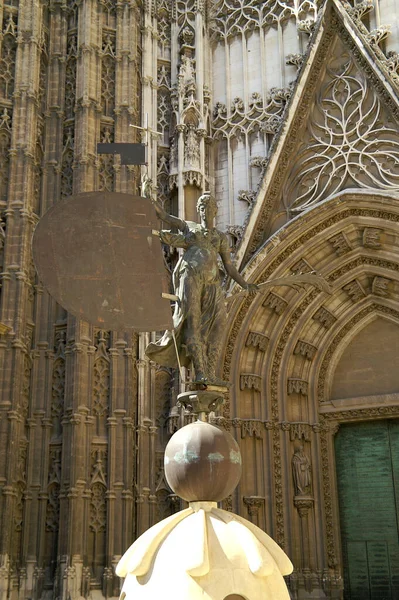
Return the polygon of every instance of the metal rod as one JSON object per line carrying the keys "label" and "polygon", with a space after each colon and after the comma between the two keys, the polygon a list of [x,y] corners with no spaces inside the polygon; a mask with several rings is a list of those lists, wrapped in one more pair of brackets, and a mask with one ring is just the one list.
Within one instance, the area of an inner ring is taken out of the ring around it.
{"label": "metal rod", "polygon": [[184,383],[184,380],[182,368],[180,361],[176,338],[174,329],[172,329],[172,335],[176,352],[177,360],[178,363],[180,376],[183,383]]}

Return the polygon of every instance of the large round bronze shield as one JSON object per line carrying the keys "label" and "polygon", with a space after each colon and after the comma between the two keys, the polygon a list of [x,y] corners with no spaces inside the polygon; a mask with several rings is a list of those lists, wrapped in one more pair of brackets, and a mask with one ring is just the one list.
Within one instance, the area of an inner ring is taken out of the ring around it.
{"label": "large round bronze shield", "polygon": [[76,195],[59,202],[49,209],[39,222],[33,236],[33,256],[40,280],[57,302],[72,314],[102,328],[114,330],[132,328],[138,331],[152,331],[172,328],[170,302],[162,297],[162,292],[169,292],[160,240],[152,231],[158,229],[158,222],[154,208],[148,199],[121,193],[99,192],[89,192]]}

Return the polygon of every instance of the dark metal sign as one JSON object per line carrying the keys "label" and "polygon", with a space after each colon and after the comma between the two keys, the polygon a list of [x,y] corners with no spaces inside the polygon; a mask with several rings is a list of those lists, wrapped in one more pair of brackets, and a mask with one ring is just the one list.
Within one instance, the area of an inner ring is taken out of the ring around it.
{"label": "dark metal sign", "polygon": [[97,143],[97,154],[109,154],[120,155],[122,165],[141,165],[146,163],[146,145],[138,143]]}
{"label": "dark metal sign", "polygon": [[33,237],[33,257],[41,281],[56,301],[72,314],[102,328],[114,330],[132,328],[138,331],[150,331],[172,329],[170,301],[162,298],[162,293],[169,292],[160,240],[152,231],[158,229],[158,221],[153,206],[148,199],[121,193],[101,192],[88,192],[71,197],[54,205],[40,220]]}

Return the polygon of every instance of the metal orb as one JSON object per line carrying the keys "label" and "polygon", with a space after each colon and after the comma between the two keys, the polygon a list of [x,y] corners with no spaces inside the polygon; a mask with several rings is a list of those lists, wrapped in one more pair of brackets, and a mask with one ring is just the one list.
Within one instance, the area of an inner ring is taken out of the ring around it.
{"label": "metal orb", "polygon": [[230,434],[207,422],[197,421],[182,428],[173,435],[168,444],[165,451],[165,473],[168,484],[175,493],[188,502],[203,501],[218,502],[230,495],[237,485],[241,476],[241,456],[238,444]]}

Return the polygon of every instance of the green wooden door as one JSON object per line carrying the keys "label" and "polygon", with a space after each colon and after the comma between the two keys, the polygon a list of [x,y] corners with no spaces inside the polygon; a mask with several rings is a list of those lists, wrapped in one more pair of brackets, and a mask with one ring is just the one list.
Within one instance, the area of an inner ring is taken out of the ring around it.
{"label": "green wooden door", "polygon": [[344,600],[399,600],[399,420],[388,420],[346,425],[341,426],[335,441],[336,459],[344,569]]}

